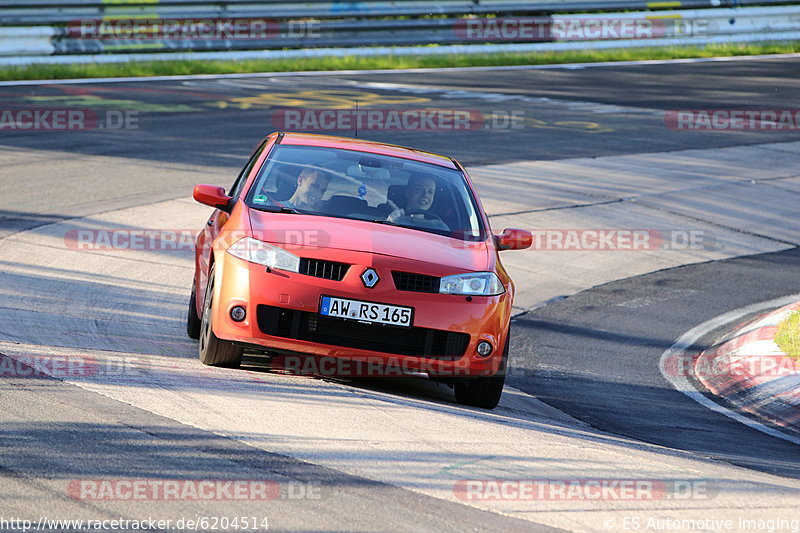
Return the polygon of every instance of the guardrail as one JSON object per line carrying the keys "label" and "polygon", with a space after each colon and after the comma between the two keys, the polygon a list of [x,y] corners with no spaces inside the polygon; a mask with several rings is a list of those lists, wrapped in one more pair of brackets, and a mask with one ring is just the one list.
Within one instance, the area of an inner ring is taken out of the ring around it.
{"label": "guardrail", "polygon": [[[317,55],[325,49],[344,49],[335,55],[369,55],[371,47],[413,47],[417,45],[440,45],[440,52],[449,52],[454,44],[475,51],[489,44],[504,46],[510,51],[519,49],[521,44],[582,42],[585,48],[607,48],[619,41],[619,46],[635,46],[637,40],[660,47],[664,41],[693,38],[700,44],[724,37],[726,41],[783,40],[800,38],[800,5],[786,5],[776,0],[760,0],[769,6],[627,11],[619,13],[599,11],[650,7],[673,8],[679,5],[709,5],[707,0],[644,2],[640,0],[538,2],[506,0],[448,0],[434,4],[415,0],[287,3],[283,1],[219,0],[43,0],[32,6],[15,0],[0,0],[0,55],[9,58],[1,63],[24,63],[22,56],[63,56],[84,56],[114,53],[137,59],[151,53],[153,58],[168,57],[168,53],[273,50],[280,56]],[[757,0],[739,0],[740,5]]]}
{"label": "guardrail", "polygon": [[351,18],[492,15],[498,16],[596,12],[639,11],[657,9],[693,9],[721,7],[767,6],[792,4],[793,0],[482,0],[442,0],[435,2],[415,0],[370,0],[358,2],[311,0],[292,2],[281,0],[42,0],[33,3],[16,0],[0,0],[0,25],[11,26],[36,25],[61,25],[76,19],[126,16],[130,17],[189,18],[264,17],[278,19],[307,18],[324,19]]}

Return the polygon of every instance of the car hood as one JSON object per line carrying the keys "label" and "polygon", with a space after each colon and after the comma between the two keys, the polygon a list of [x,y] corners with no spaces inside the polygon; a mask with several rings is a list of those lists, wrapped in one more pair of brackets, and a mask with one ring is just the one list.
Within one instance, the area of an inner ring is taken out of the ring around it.
{"label": "car hood", "polygon": [[419,261],[457,268],[466,271],[483,271],[489,269],[487,242],[467,242],[417,230],[362,221],[321,216],[263,212],[250,209],[250,218],[254,238],[267,242],[286,245],[287,249],[298,248],[327,248],[370,253]]}

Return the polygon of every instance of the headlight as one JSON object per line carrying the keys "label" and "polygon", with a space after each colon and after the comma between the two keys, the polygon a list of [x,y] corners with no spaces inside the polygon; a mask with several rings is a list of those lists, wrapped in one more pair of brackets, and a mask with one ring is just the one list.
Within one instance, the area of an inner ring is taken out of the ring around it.
{"label": "headlight", "polygon": [[229,248],[227,252],[234,256],[249,262],[263,265],[267,267],[294,272],[299,272],[300,258],[293,254],[279,247],[247,237],[238,241]]}
{"label": "headlight", "polygon": [[505,293],[505,289],[498,277],[493,272],[480,272],[476,273],[463,274],[443,277],[441,280],[439,292],[443,294],[475,295],[484,296],[492,296]]}

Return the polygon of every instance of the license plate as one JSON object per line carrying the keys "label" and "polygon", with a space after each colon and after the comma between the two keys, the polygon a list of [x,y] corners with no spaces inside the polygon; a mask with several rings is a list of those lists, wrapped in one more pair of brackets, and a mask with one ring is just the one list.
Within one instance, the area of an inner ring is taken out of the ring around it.
{"label": "license plate", "polygon": [[322,296],[319,315],[356,320],[362,322],[386,324],[405,327],[410,327],[412,323],[413,308],[347,299],[327,296]]}

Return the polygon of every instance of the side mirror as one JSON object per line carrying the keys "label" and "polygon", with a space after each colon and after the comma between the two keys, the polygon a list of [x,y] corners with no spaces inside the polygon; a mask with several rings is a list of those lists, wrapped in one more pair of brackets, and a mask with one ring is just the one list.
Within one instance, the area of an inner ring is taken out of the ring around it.
{"label": "side mirror", "polygon": [[533,237],[530,231],[519,229],[506,228],[501,235],[495,235],[495,240],[498,250],[504,250],[525,249],[530,247],[533,241]]}
{"label": "side mirror", "polygon": [[232,198],[226,195],[224,188],[216,186],[203,184],[195,186],[193,193],[193,198],[200,203],[229,212],[230,210]]}

